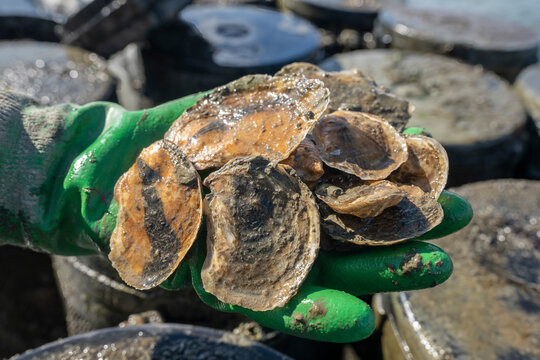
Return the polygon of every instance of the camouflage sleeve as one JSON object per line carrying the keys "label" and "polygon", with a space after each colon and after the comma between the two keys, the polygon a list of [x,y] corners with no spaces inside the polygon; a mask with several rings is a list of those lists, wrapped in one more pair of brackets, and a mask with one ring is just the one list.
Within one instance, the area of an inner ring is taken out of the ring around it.
{"label": "camouflage sleeve", "polygon": [[34,99],[19,93],[3,90],[0,94],[0,243],[9,243],[42,250],[33,239],[37,235],[45,235],[51,226],[48,209],[51,209],[51,194],[67,169],[62,168],[64,152],[72,137],[73,123],[66,121],[74,106],[64,105],[49,107],[41,107]]}

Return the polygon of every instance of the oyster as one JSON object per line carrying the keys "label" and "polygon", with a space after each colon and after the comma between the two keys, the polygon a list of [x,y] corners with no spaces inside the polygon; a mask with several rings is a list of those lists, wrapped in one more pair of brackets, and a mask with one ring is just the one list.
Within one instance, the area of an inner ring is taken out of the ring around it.
{"label": "oyster", "polygon": [[118,204],[117,223],[110,240],[111,251],[109,255],[112,264],[126,283],[138,289],[146,289],[156,286],[167,278],[177,267],[195,240],[202,218],[202,199],[200,179],[194,167],[187,159],[178,146],[161,139],[143,150],[132,167],[120,177],[115,186],[114,197]]}
{"label": "oyster", "polygon": [[201,275],[204,289],[226,303],[238,305],[257,311],[264,311],[285,305],[296,292],[310,270],[318,251],[320,238],[319,227],[319,214],[312,192],[293,174],[294,170],[286,165],[277,165],[261,157],[235,159],[208,177],[204,182],[211,190],[211,194],[207,195],[204,202],[208,229],[207,246],[208,253],[202,269]]}
{"label": "oyster", "polygon": [[[117,225],[112,234],[110,259],[126,283],[140,289],[156,286],[174,271],[195,240],[204,211],[207,223],[207,254],[201,273],[204,289],[224,302],[257,311],[266,311],[285,305],[296,293],[312,267],[320,245],[320,228],[332,239],[363,245],[386,245],[418,236],[440,223],[444,213],[436,198],[444,186],[448,168],[446,153],[436,141],[420,136],[403,137],[392,125],[376,115],[340,110],[320,118],[329,104],[329,91],[318,77],[337,89],[334,106],[341,106],[358,91],[362,97],[360,107],[376,112],[376,107],[369,108],[369,92],[376,100],[380,93],[359,73],[325,73],[310,65],[298,64],[283,68],[279,76],[254,75],[245,77],[216,89],[204,97],[177,119],[162,139],[143,150],[135,163],[118,181],[115,188],[115,198],[119,206]],[[204,183],[211,191],[203,201],[198,170],[221,168],[207,176]],[[288,70],[298,70],[313,77],[285,75]],[[306,184],[314,188],[320,203],[320,214],[315,197]],[[349,81],[354,90],[347,95]],[[393,122],[399,128],[406,123]]]}
{"label": "oyster", "polygon": [[399,189],[397,185],[389,181],[382,180],[365,182],[360,181],[356,186],[348,187],[342,187],[328,183],[324,183],[317,187],[315,195],[335,211],[341,214],[348,214],[363,218],[376,216],[380,214],[387,208],[396,205],[405,197],[405,193]]}
{"label": "oyster", "polygon": [[432,138],[420,135],[407,135],[405,138],[408,151],[408,160],[389,176],[388,180],[401,184],[415,185],[421,188],[425,192],[431,194],[434,198],[438,198],[446,185],[448,176],[449,166],[448,157],[445,150],[440,143]]}
{"label": "oyster", "polygon": [[324,165],[317,151],[315,144],[311,138],[306,137],[291,154],[291,155],[280,163],[288,165],[295,169],[297,174],[304,182],[309,183],[316,181],[322,177],[324,173]]}
{"label": "oyster", "polygon": [[406,195],[397,205],[387,208],[377,216],[364,218],[348,215],[339,214],[323,203],[320,203],[321,217],[321,226],[328,235],[335,240],[346,241],[361,245],[388,245],[416,237],[430,230],[441,222],[443,217],[443,211],[441,205],[429,194],[423,192],[419,187],[412,185],[400,186],[400,188]]}
{"label": "oyster", "polygon": [[302,75],[308,78],[321,80],[329,90],[331,95],[326,114],[339,110],[347,110],[364,112],[377,115],[387,121],[399,131],[405,128],[406,124],[412,113],[412,108],[407,101],[402,100],[389,93],[387,90],[379,86],[371,79],[358,70],[346,70],[338,72],[327,72],[322,70],[313,64],[305,63],[293,63],[282,68],[276,75],[281,76]]}
{"label": "oyster", "polygon": [[364,180],[379,180],[385,178],[407,160],[407,147],[404,138],[389,124],[383,120],[373,115],[349,111],[337,111],[320,119],[313,131],[314,140],[318,151],[321,158],[326,165],[357,176]]}
{"label": "oyster", "polygon": [[322,82],[302,77],[285,76],[275,77],[264,75],[249,75],[218,88],[201,99],[176,120],[165,135],[165,139],[170,140],[181,148],[198,170],[221,167],[228,161],[236,158],[261,155],[271,160],[281,161],[289,156],[311,130],[326,108],[329,100],[329,93]]}

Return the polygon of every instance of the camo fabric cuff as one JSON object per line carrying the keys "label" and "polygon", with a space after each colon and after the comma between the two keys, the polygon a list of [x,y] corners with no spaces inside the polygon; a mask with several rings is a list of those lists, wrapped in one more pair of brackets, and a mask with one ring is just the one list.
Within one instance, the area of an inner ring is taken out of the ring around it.
{"label": "camo fabric cuff", "polygon": [[59,175],[61,158],[58,151],[66,142],[66,127],[65,120],[67,116],[74,108],[70,105],[64,105],[53,107],[42,107],[33,99],[22,94],[5,90],[0,92],[0,232],[0,243],[8,242],[34,248],[28,228],[41,223],[47,216],[47,209],[50,205],[46,195],[50,190],[55,178]]}

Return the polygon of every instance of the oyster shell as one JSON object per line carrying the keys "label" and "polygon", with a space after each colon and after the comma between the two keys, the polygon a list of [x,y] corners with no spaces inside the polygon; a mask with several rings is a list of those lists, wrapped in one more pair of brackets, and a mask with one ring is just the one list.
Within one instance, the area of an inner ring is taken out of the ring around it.
{"label": "oyster shell", "polygon": [[230,160],[241,157],[262,155],[271,160],[280,161],[288,157],[311,130],[326,108],[329,100],[329,93],[322,82],[302,77],[285,76],[275,77],[264,75],[249,75],[218,88],[201,99],[176,120],[166,134],[165,138],[180,146],[198,170],[221,167]]}
{"label": "oyster shell", "polygon": [[208,253],[202,269],[201,275],[204,289],[226,303],[238,305],[257,311],[264,311],[285,305],[296,292],[310,270],[318,251],[320,238],[319,215],[313,195],[307,187],[299,178],[293,175],[294,170],[286,165],[277,165],[261,157],[235,159],[209,176],[204,182],[211,190],[211,194],[207,195],[204,202],[208,229],[207,246]]}
{"label": "oyster shell", "polygon": [[416,237],[430,230],[441,222],[444,214],[441,205],[429,194],[425,193],[417,185],[399,186],[406,195],[397,205],[387,208],[379,215],[374,217],[362,218],[350,215],[339,214],[323,203],[319,203],[321,212],[321,224],[323,229],[332,239],[350,242],[361,245],[388,245]]}
{"label": "oyster shell", "polygon": [[293,63],[282,68],[276,75],[281,76],[302,75],[308,78],[321,80],[329,90],[331,95],[329,104],[325,114],[340,110],[347,110],[364,112],[380,116],[387,121],[399,131],[405,128],[406,124],[412,113],[412,108],[407,101],[399,99],[390,93],[385,89],[379,86],[370,78],[366,76],[359,70],[346,70],[338,72],[327,72],[322,70],[315,65],[307,63]]}
{"label": "oyster shell", "polygon": [[407,147],[404,138],[389,124],[376,116],[368,114],[348,111],[338,111],[319,119],[313,131],[313,137],[318,151],[321,158],[326,165],[357,176],[364,180],[380,180],[385,178],[407,160]]}
{"label": "oyster shell", "polygon": [[287,159],[284,160],[280,163],[288,165],[295,169],[297,174],[304,182],[309,183],[316,181],[322,177],[324,173],[324,165],[317,151],[315,144],[311,138],[309,136],[303,140]]}
{"label": "oyster shell", "polygon": [[138,289],[149,289],[164,281],[176,268],[194,242],[202,220],[202,200],[200,178],[193,166],[177,146],[165,140],[159,140],[143,150],[132,167],[120,177],[115,186],[114,197],[118,204],[117,223],[110,240],[111,251],[109,255],[112,264],[126,283]]}
{"label": "oyster shell", "polygon": [[383,180],[369,182],[364,182],[360,181],[356,186],[348,187],[342,187],[329,183],[324,183],[317,187],[315,195],[335,211],[341,214],[348,214],[363,218],[376,216],[382,213],[385,209],[398,204],[405,196],[405,193],[399,189],[397,185],[389,181]]}
{"label": "oyster shell", "polygon": [[408,153],[407,161],[389,176],[388,180],[401,184],[415,185],[421,188],[425,192],[431,194],[436,200],[446,185],[448,176],[449,166],[448,157],[445,150],[439,142],[432,138],[420,135],[406,135],[405,140],[407,145]]}

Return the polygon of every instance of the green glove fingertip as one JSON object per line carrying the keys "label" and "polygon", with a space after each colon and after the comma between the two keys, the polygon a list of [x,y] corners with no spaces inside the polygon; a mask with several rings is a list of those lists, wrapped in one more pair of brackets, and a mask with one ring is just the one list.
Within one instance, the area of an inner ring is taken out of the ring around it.
{"label": "green glove fingertip", "polygon": [[462,197],[450,191],[444,190],[441,194],[438,200],[444,211],[444,217],[441,223],[433,229],[418,237],[419,240],[429,240],[443,237],[458,231],[469,224],[473,216],[473,211],[471,205]]}
{"label": "green glove fingertip", "polygon": [[450,257],[440,248],[432,244],[419,241],[410,241],[390,246],[372,247],[357,253],[338,253],[321,251],[319,255],[320,276],[319,280],[321,285],[328,287],[345,291],[358,296],[381,292],[413,290],[427,288],[440,284],[450,277],[453,267]]}
{"label": "green glove fingertip", "polygon": [[284,333],[313,340],[340,343],[346,343],[358,341],[369,337],[375,329],[375,320],[373,312],[367,304],[354,296],[341,291],[310,285],[303,285],[298,292],[284,307],[262,312],[258,312],[236,306],[232,306],[236,311],[267,327],[272,328]]}

